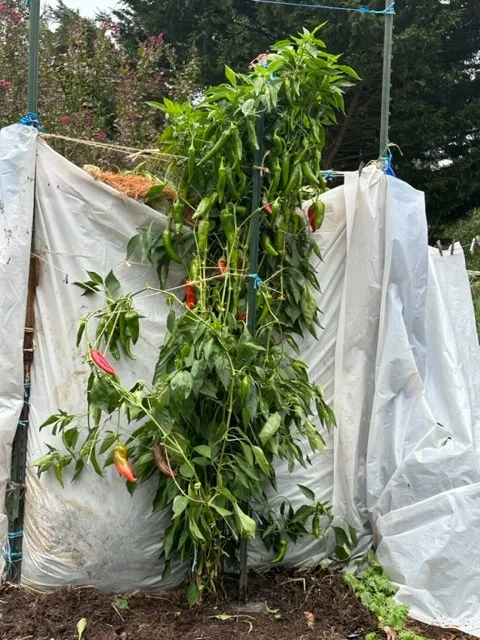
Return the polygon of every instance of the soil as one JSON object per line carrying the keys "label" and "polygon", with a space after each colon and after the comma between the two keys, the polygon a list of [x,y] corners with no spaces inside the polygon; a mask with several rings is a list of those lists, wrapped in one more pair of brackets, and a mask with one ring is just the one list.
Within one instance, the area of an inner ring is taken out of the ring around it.
{"label": "soil", "polygon": [[[206,603],[201,606],[190,608],[185,603],[185,589],[165,592],[140,592],[118,595],[106,595],[91,587],[67,588],[50,593],[42,593],[23,587],[6,585],[0,593],[0,640],[78,640],[77,623],[84,617],[88,624],[82,640],[225,640],[234,639],[280,640],[362,640],[366,633],[378,630],[375,618],[365,610],[337,573],[318,571],[301,576],[279,571],[266,574],[252,574],[249,579],[249,603],[241,607],[235,602]],[[453,640],[471,638],[466,634],[413,623],[410,628],[420,634],[433,640]],[[226,592],[235,594],[237,579],[226,579]]]}

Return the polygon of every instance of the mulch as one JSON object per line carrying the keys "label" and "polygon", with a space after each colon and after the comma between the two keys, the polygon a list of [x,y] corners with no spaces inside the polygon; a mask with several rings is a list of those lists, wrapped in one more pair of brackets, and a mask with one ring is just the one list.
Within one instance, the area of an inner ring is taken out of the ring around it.
{"label": "mulch", "polygon": [[[84,617],[87,621],[87,628],[81,640],[225,640],[234,639],[280,640],[362,640],[366,633],[378,630],[376,619],[359,602],[353,593],[346,587],[340,574],[325,569],[299,575],[283,571],[271,571],[266,574],[252,573],[249,578],[249,602],[241,607],[235,597],[238,579],[225,577],[225,592],[231,594],[230,600],[224,598],[191,608],[186,604],[185,589],[161,592],[136,592],[129,594],[104,594],[92,587],[69,587],[49,593],[41,593],[25,587],[5,585],[0,592],[0,640],[78,640],[77,623]],[[411,622],[411,629],[432,640],[458,640],[472,637],[457,631],[441,629]]]}

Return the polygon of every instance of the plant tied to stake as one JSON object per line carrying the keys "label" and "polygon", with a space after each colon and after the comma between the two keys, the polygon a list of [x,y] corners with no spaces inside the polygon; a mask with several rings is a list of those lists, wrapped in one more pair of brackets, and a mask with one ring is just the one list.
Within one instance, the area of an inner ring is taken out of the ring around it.
{"label": "plant tied to stake", "polygon": [[[154,509],[171,508],[173,519],[162,540],[166,573],[174,562],[189,560],[191,581],[187,597],[192,604],[217,589],[225,560],[236,560],[240,538],[252,540],[258,532],[279,563],[285,555],[288,543],[306,535],[322,536],[331,520],[331,507],[317,501],[311,488],[299,487],[308,501],[296,511],[283,500],[278,509],[267,503],[265,485],[276,486],[275,459],[285,459],[291,472],[296,464],[308,464],[307,445],[315,452],[325,448],[321,429],[334,425],[334,414],[324,401],[321,388],[309,381],[307,366],[294,356],[306,331],[316,336],[318,310],[315,292],[319,287],[311,257],[321,255],[312,233],[323,223],[324,207],[317,197],[326,189],[320,173],[325,126],[336,122],[335,112],[343,109],[343,92],[358,75],[328,52],[316,32],[303,31],[300,35],[277,43],[249,73],[242,74],[226,68],[227,83],[209,89],[199,104],[151,103],[167,115],[167,126],[160,139],[161,151],[172,156],[166,174],[178,193],[164,230],[144,229],[128,243],[128,257],[141,248],[142,258],[153,263],[170,306],[166,340],[161,346],[151,386],[139,381],[127,390],[96,352],[109,352],[120,358],[120,347],[128,357],[139,336],[139,316],[132,305],[140,292],[118,297],[118,282],[112,273],[104,280],[94,272],[82,286],[86,295],[105,293],[106,307],[84,318],[77,338],[86,340],[92,371],[87,391],[88,409],[86,434],[79,446],[82,419],[62,412],[44,422],[62,435],[67,455],[53,449],[37,463],[39,474],[52,466],[61,480],[63,468],[73,462],[76,476],[88,460],[102,476],[98,456],[106,455],[105,465],[116,463],[132,492],[138,484],[154,478],[158,485]],[[251,276],[248,265],[253,172],[262,170],[261,224],[256,309],[247,309],[247,291]],[[170,262],[184,264],[185,275],[177,294],[164,290]],[[252,335],[245,324],[246,312],[256,314],[256,335]],[[257,139],[256,119],[261,112],[264,122],[264,139]],[[315,201],[307,217],[299,209],[306,198]],[[254,167],[254,152],[264,148],[262,167]],[[95,322],[95,339],[89,334]],[[133,432],[124,423],[135,424]]]}

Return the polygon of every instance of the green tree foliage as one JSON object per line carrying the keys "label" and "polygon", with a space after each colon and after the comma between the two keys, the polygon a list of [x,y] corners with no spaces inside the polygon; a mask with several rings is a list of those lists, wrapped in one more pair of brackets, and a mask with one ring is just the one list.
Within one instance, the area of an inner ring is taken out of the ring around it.
{"label": "green tree foliage", "polygon": [[[478,77],[480,41],[480,5],[477,0],[425,0],[421,3],[408,0],[397,0],[396,6],[390,139],[401,147],[404,156],[395,158],[398,174],[414,186],[426,191],[430,222],[435,227],[465,212],[480,202],[480,150],[479,146],[480,84]],[[124,37],[131,47],[150,34],[162,32],[184,58],[195,45],[201,58],[203,84],[208,85],[221,79],[225,63],[241,71],[258,54],[266,50],[270,42],[296,31],[302,26],[309,28],[327,19],[328,23],[323,35],[332,51],[344,53],[345,62],[353,66],[364,81],[350,92],[346,101],[346,116],[330,135],[324,158],[324,168],[356,169],[361,160],[370,160],[378,155],[383,42],[383,21],[381,17],[356,13],[275,6],[243,0],[189,0],[179,3],[175,0],[124,0],[116,15],[121,21]],[[377,0],[368,5],[379,9],[385,5]],[[361,5],[353,0],[347,0],[341,4]]]}

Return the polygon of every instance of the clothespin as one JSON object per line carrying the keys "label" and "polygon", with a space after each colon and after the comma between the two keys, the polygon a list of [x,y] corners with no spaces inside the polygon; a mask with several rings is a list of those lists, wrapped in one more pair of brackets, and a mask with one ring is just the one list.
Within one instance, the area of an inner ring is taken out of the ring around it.
{"label": "clothespin", "polygon": [[476,245],[480,246],[480,235],[476,235],[472,240],[470,247],[470,253],[472,254],[474,253],[474,249]]}
{"label": "clothespin", "polygon": [[365,165],[364,161],[361,161],[358,169],[359,177],[362,175],[362,172]]}
{"label": "clothespin", "polygon": [[437,241],[436,245],[439,251],[441,257],[442,256],[443,258],[443,252],[442,245],[440,240],[437,240]]}
{"label": "clothespin", "polygon": [[450,250],[450,254],[453,255],[454,253],[455,242],[455,238],[452,238]]}

